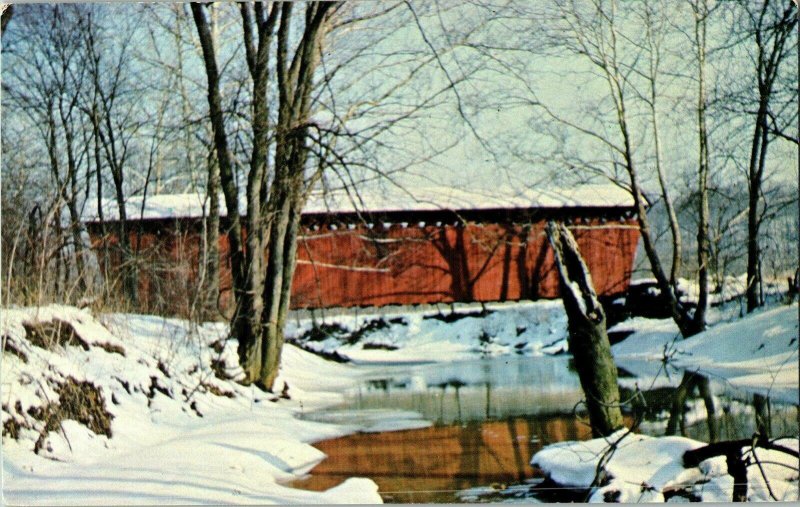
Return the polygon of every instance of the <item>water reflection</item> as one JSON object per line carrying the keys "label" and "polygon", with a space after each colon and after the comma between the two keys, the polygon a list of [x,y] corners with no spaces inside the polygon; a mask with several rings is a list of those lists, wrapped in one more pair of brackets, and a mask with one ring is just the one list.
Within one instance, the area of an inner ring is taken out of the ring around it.
{"label": "water reflection", "polygon": [[[477,421],[543,414],[562,414],[569,411],[583,398],[578,376],[568,368],[568,357],[528,358],[511,357],[487,360],[466,361],[443,365],[430,364],[399,368],[385,368],[381,377],[368,379],[364,384],[345,394],[345,404],[336,408],[359,410],[385,408],[415,411],[436,424]],[[324,413],[317,417],[310,417],[324,420]]]}
{"label": "water reflection", "polygon": [[379,485],[379,490],[385,502],[457,502],[457,492],[480,485],[502,488],[534,477],[534,471],[528,464],[533,453],[544,445],[558,441],[590,438],[591,429],[572,417],[548,416],[544,417],[516,417],[501,421],[476,421],[420,429],[372,434],[357,434],[314,444],[329,457],[315,468],[309,478],[295,482],[292,486],[315,490],[323,490],[336,485],[348,477],[357,476],[369,477]]}
{"label": "water reflection", "polygon": [[[457,492],[478,487],[489,487],[498,490],[533,479],[536,473],[528,464],[531,456],[544,445],[567,440],[589,439],[592,434],[586,421],[575,415],[576,406],[583,396],[577,374],[570,368],[569,357],[533,358],[507,357],[450,363],[394,367],[388,366],[348,393],[342,406],[308,415],[311,419],[354,425],[368,431],[401,427],[418,429],[377,433],[362,433],[314,444],[329,456],[312,471],[310,477],[292,484],[296,487],[317,490],[327,489],[352,476],[370,477],[379,485],[379,491],[386,502],[455,502],[466,499]],[[631,404],[625,418],[626,426],[643,420],[638,432],[656,435],[664,434],[675,388],[682,377],[651,363],[647,366],[632,364],[625,367],[631,373],[620,378],[621,395],[626,398],[638,388],[647,391],[641,394],[642,405]],[[718,431],[721,439],[747,438],[756,430],[756,424],[749,396],[718,383],[711,385],[715,394],[723,402],[719,410]],[[687,402],[690,409],[684,430],[687,436],[708,442],[709,428],[704,419],[705,409],[691,392]],[[786,406],[771,413],[774,433],[796,435],[798,430],[798,411],[796,406]],[[742,403],[729,401],[738,396]]]}

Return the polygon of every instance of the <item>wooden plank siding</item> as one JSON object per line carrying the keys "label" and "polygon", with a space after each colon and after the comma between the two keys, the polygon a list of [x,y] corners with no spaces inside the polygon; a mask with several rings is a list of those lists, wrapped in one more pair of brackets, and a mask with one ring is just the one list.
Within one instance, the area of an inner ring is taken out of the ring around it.
{"label": "wooden plank siding", "polygon": [[[558,298],[559,291],[552,253],[544,233],[545,221],[554,215],[570,224],[591,272],[598,293],[605,296],[622,295],[628,288],[639,236],[638,227],[629,210],[611,208],[599,210],[574,209],[546,212],[511,213],[501,210],[466,213],[440,212],[395,213],[369,217],[350,215],[304,215],[301,236],[298,242],[298,261],[292,288],[292,308],[404,305],[455,302],[486,302]],[[187,310],[196,291],[202,232],[200,219],[171,218],[130,222],[131,244],[138,245],[139,305],[142,310],[181,315]],[[231,310],[231,282],[227,236],[220,235],[222,309]],[[93,246],[102,256],[104,242],[97,223],[87,223]],[[112,282],[118,275],[119,255],[111,254],[105,276]],[[104,243],[113,246],[117,240],[111,233]],[[106,223],[106,230],[115,231],[114,224]]]}

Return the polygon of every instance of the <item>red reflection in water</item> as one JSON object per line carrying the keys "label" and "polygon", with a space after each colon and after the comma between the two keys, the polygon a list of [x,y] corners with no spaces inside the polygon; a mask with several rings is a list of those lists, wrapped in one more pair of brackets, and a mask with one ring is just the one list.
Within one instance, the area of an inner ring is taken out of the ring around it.
{"label": "red reflection in water", "polygon": [[326,453],[328,457],[311,471],[311,477],[292,483],[294,487],[319,491],[333,487],[349,477],[367,477],[375,481],[384,500],[397,503],[422,502],[457,502],[455,492],[478,486],[491,486],[500,487],[535,477],[535,472],[529,464],[532,454],[546,444],[567,440],[585,440],[591,437],[590,428],[573,417],[514,418],[504,421],[471,422],[461,425],[436,426],[424,429],[353,435],[316,443],[315,447]]}

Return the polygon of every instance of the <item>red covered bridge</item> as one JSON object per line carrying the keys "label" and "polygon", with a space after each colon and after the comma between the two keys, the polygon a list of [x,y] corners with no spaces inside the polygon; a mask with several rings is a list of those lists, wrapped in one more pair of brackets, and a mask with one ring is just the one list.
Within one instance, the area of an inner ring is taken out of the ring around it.
{"label": "red covered bridge", "polygon": [[[298,249],[298,261],[292,289],[292,308],[400,305],[446,302],[492,302],[559,297],[558,281],[543,226],[549,218],[567,222],[574,233],[589,267],[598,293],[610,297],[627,291],[639,235],[631,196],[621,188],[591,185],[555,193],[525,189],[495,197],[452,189],[418,189],[413,196],[379,196],[353,207],[345,192],[330,192],[323,197],[313,198],[304,211]],[[201,198],[193,194],[149,196],[142,208],[141,197],[128,200],[128,231],[138,262],[140,305],[146,310],[180,314],[196,292],[203,236],[203,209]],[[113,280],[118,272],[119,256],[102,247],[117,243],[115,235],[102,232],[116,230],[114,206],[107,206],[104,223],[91,216],[86,222],[95,251],[112,253],[100,260],[106,276]],[[230,267],[227,261],[228,241],[224,233],[219,239],[221,258],[221,307],[230,307]]]}

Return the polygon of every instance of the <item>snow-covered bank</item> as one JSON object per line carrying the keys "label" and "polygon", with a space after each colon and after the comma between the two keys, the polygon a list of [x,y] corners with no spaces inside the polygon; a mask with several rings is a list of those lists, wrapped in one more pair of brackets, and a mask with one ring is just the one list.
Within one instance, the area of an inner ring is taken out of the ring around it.
{"label": "snow-covered bank", "polygon": [[[680,339],[676,326],[669,320],[632,319],[616,327],[633,331],[633,335],[612,347],[616,361],[623,366],[636,365],[638,376],[649,369],[664,376],[664,368],[695,371],[735,387],[766,394],[771,398],[794,404],[798,404],[798,307],[793,304],[764,310],[737,320],[716,325],[707,331],[685,340]],[[539,467],[550,480],[565,487],[586,489],[589,501],[637,502],[687,499],[720,502],[732,501],[733,481],[724,455],[704,460],[696,466],[684,464],[684,452],[702,447],[705,443],[681,437],[652,437],[620,431],[609,437],[583,442],[563,442],[547,446],[533,456],[531,464]],[[771,500],[798,501],[798,457],[781,452],[747,445],[741,449],[747,465],[748,500],[759,501]],[[777,443],[798,452],[797,427],[789,433],[790,438],[780,438]],[[680,378],[673,375],[672,382]]]}
{"label": "snow-covered bank", "polygon": [[721,323],[698,335],[682,341],[674,323],[668,320],[658,321],[649,321],[645,319],[633,319],[616,327],[636,330],[629,338],[611,347],[614,356],[624,367],[627,363],[636,361],[652,364],[656,370],[665,359],[676,368],[699,372],[713,379],[724,381],[732,386],[766,394],[773,398],[796,404],[800,398],[798,362],[798,310],[797,303],[760,311],[731,322]]}
{"label": "snow-covered bank", "polygon": [[501,303],[461,306],[455,311],[442,304],[442,313],[405,308],[397,313],[359,311],[355,310],[316,321],[307,317],[294,320],[287,325],[286,335],[312,350],[331,353],[336,352],[356,362],[407,362],[454,361],[486,356],[517,354],[532,356],[558,352],[566,349],[567,321],[561,300],[546,301]]}
{"label": "snow-covered bank", "polygon": [[41,308],[3,310],[1,329],[4,343],[2,387],[3,449],[3,501],[11,504],[310,503],[380,503],[376,485],[368,479],[349,479],[336,488],[320,493],[292,489],[279,484],[305,474],[325,456],[307,442],[341,435],[356,429],[296,419],[296,414],[339,401],[336,391],[354,382],[357,376],[349,366],[332,363],[289,345],[284,350],[282,373],[276,384],[278,394],[288,384],[284,395],[267,393],[234,382],[242,373],[237,364],[235,341],[224,342],[225,325],[207,324],[194,329],[184,321],[137,315],[111,315],[99,320],[86,311],[59,306]]}
{"label": "snow-covered bank", "polygon": [[[683,458],[685,452],[703,447],[705,443],[682,437],[651,437],[632,433],[622,430],[608,437],[581,442],[565,442],[549,445],[534,455],[530,463],[542,469],[546,476],[556,483],[566,487],[586,489],[589,501],[630,503],[687,500],[710,502],[730,502],[733,490],[733,478],[729,475],[725,456],[718,456],[704,460],[697,466],[684,465]],[[779,451],[749,446],[740,449],[747,460],[747,498],[751,501],[769,501],[773,496],[780,501],[798,501],[798,462],[796,457]],[[774,442],[797,452],[799,441],[795,438],[785,438]]]}
{"label": "snow-covered bank", "polygon": [[[438,375],[409,377],[410,391],[436,385],[464,386],[455,394],[466,414],[469,385],[481,385],[480,400],[487,400],[481,379],[486,365],[458,363],[458,384],[442,362],[468,359],[477,364],[484,355],[512,355],[526,363],[566,363],[569,358],[527,359],[562,347],[567,326],[560,301],[486,306],[490,312],[452,315],[425,318],[422,312],[391,316],[340,316],[327,321],[331,334],[313,336],[311,322],[292,323],[295,336],[309,333],[303,343],[341,352],[367,364],[358,367],[330,362],[290,345],[285,348],[282,371],[273,395],[235,382],[241,375],[234,341],[225,342],[226,326],[220,324],[188,325],[185,321],[140,315],[109,315],[96,319],[89,312],[67,307],[5,310],[0,330],[4,338],[2,399],[4,435],[3,499],[10,503],[161,503],[380,502],[374,482],[354,478],[324,493],[294,490],[280,484],[304,474],[325,456],[307,443],[358,430],[378,431],[430,425],[426,418],[403,407],[360,412],[357,418],[335,410],[313,420],[296,416],[340,402],[341,392],[394,362],[425,361],[437,364],[413,366],[435,369]],[[674,340],[676,332],[669,321],[633,319],[621,324],[635,334],[615,347],[618,358],[631,358],[661,367],[666,343],[670,363],[744,379],[758,385],[798,392],[788,379],[797,363],[782,356],[791,346],[789,334],[797,334],[796,306],[770,309],[729,324],[721,324],[690,340]],[[498,358],[505,379],[540,391],[553,388],[553,375],[532,376],[533,369],[509,367],[509,357]],[[658,439],[633,453],[674,464],[674,455],[661,449]],[[496,412],[501,407],[500,382],[493,385],[492,405]],[[763,364],[778,366],[777,375],[767,375]],[[635,493],[604,490],[612,497]],[[634,478],[662,485],[651,476]],[[525,395],[526,415],[533,397]],[[582,465],[575,459],[559,466]],[[573,376],[563,364],[557,371]],[[717,482],[728,481],[721,472]]]}

